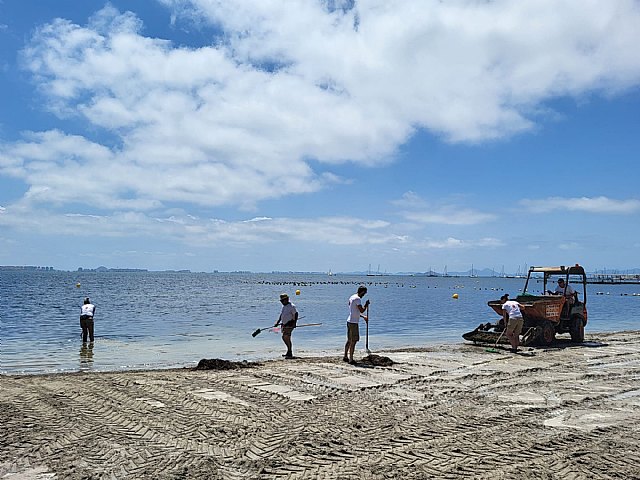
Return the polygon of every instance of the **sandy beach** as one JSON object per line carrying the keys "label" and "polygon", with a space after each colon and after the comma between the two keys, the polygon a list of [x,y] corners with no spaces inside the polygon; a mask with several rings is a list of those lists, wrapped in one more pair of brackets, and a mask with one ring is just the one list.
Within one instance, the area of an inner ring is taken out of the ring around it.
{"label": "sandy beach", "polygon": [[581,346],[562,341],[553,346],[516,355],[500,348],[495,354],[480,346],[462,344],[396,351],[373,351],[396,362],[388,367],[350,366],[338,358],[302,358],[272,361],[248,368],[225,370],[172,370],[0,377],[0,479],[141,479],[315,479],[529,478],[534,479],[640,478],[640,331],[587,335],[587,342]]}

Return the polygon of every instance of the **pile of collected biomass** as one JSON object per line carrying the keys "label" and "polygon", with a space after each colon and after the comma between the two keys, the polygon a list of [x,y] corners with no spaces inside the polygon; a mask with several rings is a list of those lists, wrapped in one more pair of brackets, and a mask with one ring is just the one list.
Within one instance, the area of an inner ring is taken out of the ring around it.
{"label": "pile of collected biomass", "polygon": [[366,363],[375,366],[381,366],[386,367],[391,366],[395,363],[388,357],[374,354],[370,354],[362,359],[359,363]]}
{"label": "pile of collected biomass", "polygon": [[249,368],[261,365],[256,362],[250,362],[244,361],[240,362],[236,362],[220,359],[201,359],[198,364],[195,368],[195,370],[228,370],[244,368]]}

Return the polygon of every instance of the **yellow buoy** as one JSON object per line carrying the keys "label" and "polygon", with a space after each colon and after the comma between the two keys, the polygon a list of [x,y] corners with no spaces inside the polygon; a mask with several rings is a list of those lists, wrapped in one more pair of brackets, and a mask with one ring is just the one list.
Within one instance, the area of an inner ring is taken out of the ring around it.
{"label": "yellow buoy", "polygon": [[458,299],[459,297],[460,296],[456,293],[455,292],[452,296],[453,299]]}
{"label": "yellow buoy", "polygon": [[298,295],[300,295],[301,291],[300,293],[300,290],[296,290],[295,294]]}
{"label": "yellow buoy", "polygon": [[78,283],[76,283],[76,287],[79,288],[81,287],[81,285],[78,281]]}

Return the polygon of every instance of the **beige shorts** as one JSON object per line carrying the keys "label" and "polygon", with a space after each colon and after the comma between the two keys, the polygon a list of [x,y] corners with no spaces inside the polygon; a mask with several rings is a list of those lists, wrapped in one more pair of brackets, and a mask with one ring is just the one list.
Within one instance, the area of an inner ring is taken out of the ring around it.
{"label": "beige shorts", "polygon": [[295,327],[293,326],[284,326],[282,327],[281,328],[281,332],[283,337],[290,337]]}
{"label": "beige shorts", "polygon": [[522,317],[517,317],[513,318],[509,318],[506,329],[506,334],[509,335],[513,334],[520,335],[522,330],[524,321]]}
{"label": "beige shorts", "polygon": [[360,324],[356,323],[347,322],[347,340],[350,342],[358,342],[360,338],[359,335],[359,325]]}

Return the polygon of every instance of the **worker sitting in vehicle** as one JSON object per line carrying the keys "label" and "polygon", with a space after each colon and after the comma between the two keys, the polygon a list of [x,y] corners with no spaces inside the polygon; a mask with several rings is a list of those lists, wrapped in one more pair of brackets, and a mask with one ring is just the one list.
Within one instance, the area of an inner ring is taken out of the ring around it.
{"label": "worker sitting in vehicle", "polygon": [[568,284],[566,284],[564,278],[559,278],[557,282],[558,284],[556,288],[553,292],[549,291],[549,293],[556,295],[564,295],[570,305],[573,305],[577,299],[577,294],[575,290]]}

